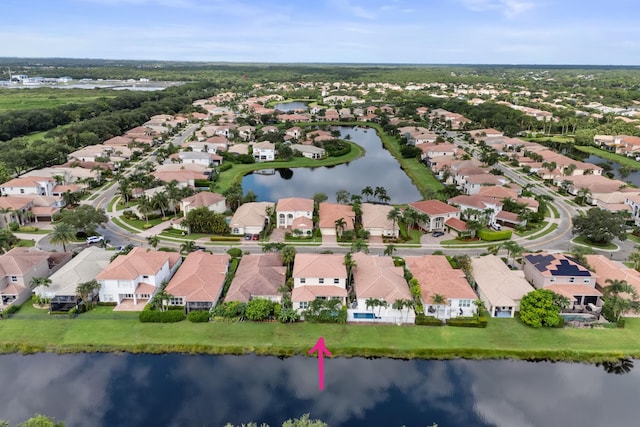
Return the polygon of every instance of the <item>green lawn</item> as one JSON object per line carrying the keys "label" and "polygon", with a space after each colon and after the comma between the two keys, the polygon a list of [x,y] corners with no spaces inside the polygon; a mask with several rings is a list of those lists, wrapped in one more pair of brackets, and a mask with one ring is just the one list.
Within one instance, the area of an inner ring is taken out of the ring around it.
{"label": "green lawn", "polygon": [[547,220],[542,222],[542,223],[536,225],[534,228],[524,231],[521,232],[514,230],[514,233],[520,237],[524,237],[529,236],[538,232],[548,224]]}
{"label": "green lawn", "polygon": [[577,243],[582,245],[591,247],[596,249],[615,250],[619,247],[618,246],[612,243],[606,244],[598,244],[590,242],[584,237],[582,236],[577,236],[571,240],[573,244],[574,243]]}
{"label": "green lawn", "polygon": [[116,96],[115,92],[111,90],[102,90],[66,89],[62,91],[56,88],[35,88],[27,90],[0,89],[0,112],[16,110],[43,109],[53,108],[62,105],[74,103],[81,104],[91,102],[101,98],[112,98]]}
{"label": "green lawn", "polygon": [[553,223],[544,231],[540,233],[535,233],[527,238],[527,240],[534,240],[549,234],[556,230],[558,228],[558,224],[557,223]]}
{"label": "green lawn", "polygon": [[116,318],[105,318],[99,312],[82,314],[75,319],[20,319],[19,315],[11,319],[0,321],[0,333],[3,338],[0,351],[15,352],[55,351],[60,352],[91,351],[170,352],[225,354],[250,353],[284,355],[305,354],[321,335],[334,356],[374,356],[412,358],[497,358],[508,357],[528,359],[545,358],[556,360],[590,361],[640,355],[640,319],[627,319],[625,329],[535,329],[524,326],[516,319],[490,319],[487,329],[467,328],[381,325],[334,325],[302,323],[287,325],[277,323],[223,322],[196,324],[185,321],[174,324],[149,324],[124,316]]}

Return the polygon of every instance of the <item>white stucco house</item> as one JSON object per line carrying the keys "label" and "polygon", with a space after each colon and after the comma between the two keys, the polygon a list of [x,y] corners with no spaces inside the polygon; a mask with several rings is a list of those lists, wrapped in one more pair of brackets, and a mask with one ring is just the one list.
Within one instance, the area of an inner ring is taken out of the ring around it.
{"label": "white stucco house", "polygon": [[53,196],[53,189],[56,185],[55,180],[49,177],[40,177],[32,176],[30,177],[20,177],[12,179],[0,185],[0,194],[4,196],[8,196],[28,194],[33,194],[45,196]]}
{"label": "white stucco house", "polygon": [[265,226],[269,222],[269,217],[267,213],[267,208],[274,209],[274,203],[268,202],[251,202],[243,204],[237,209],[232,218],[229,225],[231,229],[231,234],[258,234],[263,231]]}
{"label": "white stucco house", "polygon": [[295,219],[303,217],[311,220],[313,216],[314,204],[313,200],[303,198],[293,197],[291,198],[283,198],[278,200],[276,208],[277,226],[279,228],[287,228],[292,226]]}
{"label": "white stucco house", "polygon": [[275,160],[275,144],[267,141],[262,142],[258,142],[252,145],[253,155],[256,161],[256,162],[260,162],[271,161]]}
{"label": "white stucco house", "polygon": [[346,268],[344,265],[344,256],[337,254],[296,254],[292,276],[294,281],[294,286],[291,297],[293,304],[293,308],[300,312],[308,308],[310,302],[316,299],[339,299],[342,305],[346,304],[347,292],[346,286],[347,276]]}

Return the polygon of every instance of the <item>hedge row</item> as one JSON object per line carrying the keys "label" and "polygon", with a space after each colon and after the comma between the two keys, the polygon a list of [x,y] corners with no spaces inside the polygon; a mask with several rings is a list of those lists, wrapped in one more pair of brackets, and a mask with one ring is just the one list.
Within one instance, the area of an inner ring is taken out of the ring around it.
{"label": "hedge row", "polygon": [[173,323],[183,321],[186,317],[183,311],[173,310],[163,311],[151,310],[146,308],[139,314],[139,319],[141,322],[156,323]]}
{"label": "hedge row", "polygon": [[427,316],[421,313],[417,313],[419,314],[416,314],[415,323],[416,325],[429,326],[442,326],[444,325],[442,321],[442,320],[436,318],[431,316]]}
{"label": "hedge row", "polygon": [[212,236],[211,238],[210,236],[210,241],[214,241],[212,242],[219,241],[224,241],[235,242],[240,241],[240,237],[226,236]]}
{"label": "hedge row", "polygon": [[466,317],[452,318],[447,320],[447,326],[462,327],[466,327],[485,328],[487,327],[488,319],[483,316],[478,317]]}
{"label": "hedge row", "polygon": [[204,323],[209,321],[210,315],[209,311],[205,310],[203,311],[192,311],[187,315],[187,319],[191,322],[196,323]]}
{"label": "hedge row", "polygon": [[512,237],[512,230],[493,231],[488,229],[482,229],[477,232],[477,236],[484,241],[494,241],[507,240]]}

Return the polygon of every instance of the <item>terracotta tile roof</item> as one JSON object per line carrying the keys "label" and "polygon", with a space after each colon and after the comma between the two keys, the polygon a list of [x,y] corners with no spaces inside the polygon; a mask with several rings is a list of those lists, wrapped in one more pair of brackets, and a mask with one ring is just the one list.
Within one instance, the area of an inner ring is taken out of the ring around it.
{"label": "terracotta tile roof", "polygon": [[15,283],[9,283],[0,293],[4,295],[18,295],[23,292],[25,291],[26,287]]}
{"label": "terracotta tile roof", "polygon": [[450,218],[445,221],[445,225],[454,229],[458,231],[467,231],[468,229],[466,222],[457,218]]}
{"label": "terracotta tile roof", "polygon": [[190,208],[207,207],[217,203],[221,201],[226,201],[226,198],[220,194],[206,191],[202,191],[181,200],[185,204],[189,205]]}
{"label": "terracotta tile roof", "polygon": [[373,256],[359,252],[352,255],[352,259],[356,262],[356,266],[353,270],[355,291],[357,299],[370,298],[382,299],[391,304],[399,299],[413,299],[410,290],[404,278],[404,272],[402,267],[396,267],[393,262],[393,258],[386,256]]}
{"label": "terracotta tile roof", "polygon": [[283,198],[278,200],[276,208],[276,212],[285,211],[296,211],[313,212],[314,206],[314,201],[311,199],[293,197],[291,198]]}
{"label": "terracotta tile roof", "polygon": [[15,248],[0,256],[0,276],[22,276],[27,274],[39,265],[47,262],[47,270],[48,268],[48,260],[51,255],[47,252],[33,249],[27,250],[29,248]]}
{"label": "terracotta tile roof", "polygon": [[166,287],[166,291],[172,295],[185,297],[185,302],[211,302],[215,303],[221,292],[225,279],[228,267],[230,257],[225,254],[210,254],[206,252],[193,252],[188,255]]}
{"label": "terracotta tile roof", "polygon": [[406,265],[411,272],[413,277],[417,279],[421,286],[422,298],[425,304],[431,304],[433,296],[437,294],[441,295],[448,299],[467,299],[476,300],[477,296],[468,283],[462,270],[452,268],[445,256],[441,255],[427,255],[420,257],[405,257]]}
{"label": "terracotta tile roof", "polygon": [[460,212],[460,209],[456,208],[438,200],[424,200],[426,201],[413,202],[408,205],[417,210],[425,213],[432,216],[455,213]]}
{"label": "terracotta tile roof", "polygon": [[0,185],[2,187],[41,187],[41,182],[54,182],[53,178],[43,177],[37,177],[33,176],[31,177],[15,178],[8,181]]}
{"label": "terracotta tile roof", "polygon": [[453,197],[447,200],[449,203],[456,204],[461,206],[470,207],[478,209],[483,210],[489,207],[494,206],[500,207],[503,206],[501,202],[489,197],[473,194],[475,195],[461,195]]}
{"label": "terracotta tile roof", "polygon": [[313,221],[310,219],[306,217],[298,217],[293,220],[292,225],[291,224],[292,229],[296,229],[309,230],[313,229]]}
{"label": "terracotta tile roof", "polygon": [[150,250],[142,247],[135,247],[126,255],[120,255],[95,278],[98,280],[133,280],[142,275],[153,275],[157,274],[165,263],[169,263],[169,268],[172,268],[181,258],[180,254],[174,253]]}
{"label": "terracotta tile roof", "polygon": [[78,185],[57,185],[53,188],[52,192],[55,193],[63,193],[68,191],[73,193],[82,190],[82,187]]}
{"label": "terracotta tile roof", "polygon": [[225,298],[225,301],[235,301],[248,302],[254,296],[270,296],[279,297],[280,293],[278,290],[280,286],[284,285],[286,278],[286,268],[282,264],[280,254],[276,253],[272,254],[248,254],[243,256],[238,266],[236,273]]}
{"label": "terracotta tile roof", "polygon": [[328,285],[311,285],[295,288],[293,289],[291,299],[294,302],[312,301],[319,297],[347,297],[347,293],[346,289]]}
{"label": "terracotta tile roof", "polygon": [[137,294],[153,294],[157,290],[156,287],[148,283],[140,282],[142,283],[139,283],[135,290],[136,295]]}
{"label": "terracotta tile roof", "polygon": [[514,224],[520,223],[522,221],[518,219],[518,214],[510,212],[504,211],[500,211],[496,216],[497,219],[500,220]]}
{"label": "terracotta tile roof", "polygon": [[254,226],[259,227],[263,226],[265,221],[267,207],[274,208],[274,203],[268,202],[251,202],[241,205],[235,212],[230,222],[230,228],[239,227]]}
{"label": "terracotta tile roof", "polygon": [[31,204],[31,200],[17,197],[8,196],[6,197],[0,197],[0,209],[7,209],[18,210],[27,208]]}
{"label": "terracotta tile roof", "polygon": [[296,278],[346,278],[347,274],[343,255],[335,254],[302,254],[298,253],[295,257],[293,272],[292,276]]}
{"label": "terracotta tile roof", "polygon": [[57,207],[39,206],[35,206],[30,209],[30,210],[36,217],[49,216],[53,215],[59,212],[61,209]]}
{"label": "terracotta tile roof", "polygon": [[614,261],[603,255],[585,255],[586,260],[597,274],[597,284],[602,288],[610,285],[606,281],[607,279],[625,281],[636,289],[636,290],[640,295],[640,272],[621,263],[617,261]]}
{"label": "terracotta tile roof", "polygon": [[[364,203],[361,205],[363,226],[365,229],[378,228],[385,230],[392,230],[394,227],[393,221],[387,219],[388,214],[393,208],[393,206],[387,205],[381,205],[369,203]],[[398,226],[396,222],[395,229],[397,232]]]}
{"label": "terracotta tile roof", "polygon": [[325,202],[319,204],[319,228],[335,228],[335,221],[341,218],[343,218],[346,224],[345,226],[345,230],[349,230],[353,229],[353,222],[355,215],[350,205],[346,205],[334,203]]}

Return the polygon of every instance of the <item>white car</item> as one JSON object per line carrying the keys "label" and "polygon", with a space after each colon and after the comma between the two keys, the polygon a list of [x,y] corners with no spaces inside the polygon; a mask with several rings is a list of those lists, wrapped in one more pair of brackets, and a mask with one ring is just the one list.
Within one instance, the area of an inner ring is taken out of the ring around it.
{"label": "white car", "polygon": [[104,240],[104,237],[102,236],[89,236],[91,237],[87,237],[86,242],[88,244],[96,243],[100,242]]}

